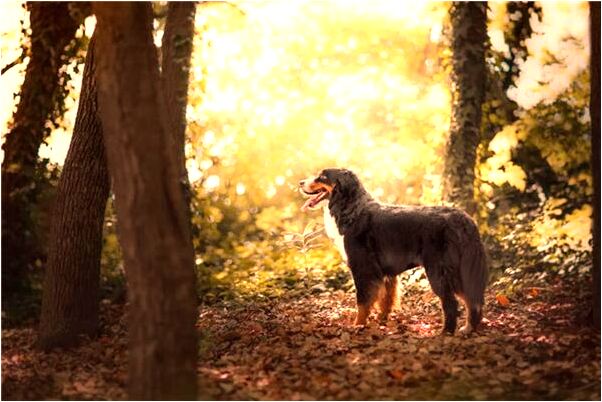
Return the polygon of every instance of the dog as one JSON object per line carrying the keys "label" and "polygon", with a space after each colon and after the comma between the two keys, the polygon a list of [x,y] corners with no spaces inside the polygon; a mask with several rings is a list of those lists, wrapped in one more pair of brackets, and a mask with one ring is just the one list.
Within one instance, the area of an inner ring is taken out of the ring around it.
{"label": "dog", "polygon": [[453,334],[456,330],[458,315],[458,298],[464,302],[467,312],[466,323],[460,330],[463,334],[475,331],[481,321],[488,275],[486,253],[476,225],[470,216],[460,209],[442,206],[383,205],[371,197],[355,174],[349,170],[332,168],[322,170],[317,177],[299,181],[300,192],[308,198],[301,210],[324,208],[325,231],[334,242],[350,269],[355,284],[357,308],[355,325],[365,325],[374,303],[378,301],[381,321],[387,319],[396,297],[397,277],[401,272],[423,265],[432,290],[441,299],[443,314],[443,332]]}

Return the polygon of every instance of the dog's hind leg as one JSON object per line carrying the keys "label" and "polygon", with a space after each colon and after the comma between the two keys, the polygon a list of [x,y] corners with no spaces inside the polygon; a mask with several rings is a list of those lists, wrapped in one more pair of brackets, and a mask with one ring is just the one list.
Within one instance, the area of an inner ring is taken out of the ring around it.
{"label": "dog's hind leg", "polygon": [[452,285],[446,277],[445,277],[443,269],[437,266],[433,267],[429,267],[425,267],[428,280],[434,293],[439,297],[442,303],[444,318],[444,332],[452,334],[454,333],[457,325],[458,311],[458,302],[454,294]]}
{"label": "dog's hind leg", "polygon": [[453,334],[455,331],[457,325],[458,309],[458,302],[455,297],[453,293],[450,289],[446,289],[441,299],[443,308],[444,316],[444,331]]}
{"label": "dog's hind leg", "polygon": [[463,300],[465,305],[466,315],[466,320],[465,325],[460,328],[460,333],[465,334],[469,334],[474,331],[476,331],[478,326],[481,321],[482,317],[482,305],[474,305],[470,303],[460,295]]}
{"label": "dog's hind leg", "polygon": [[380,307],[380,311],[379,318],[380,321],[386,321],[390,313],[393,308],[397,298],[397,289],[398,281],[396,276],[391,277],[385,277],[383,281],[383,285],[379,294],[379,299],[378,303]]}

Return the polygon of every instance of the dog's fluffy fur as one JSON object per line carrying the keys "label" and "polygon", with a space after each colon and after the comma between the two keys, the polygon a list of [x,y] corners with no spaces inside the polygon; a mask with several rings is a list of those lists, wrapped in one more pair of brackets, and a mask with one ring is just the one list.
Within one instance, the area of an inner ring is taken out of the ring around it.
{"label": "dog's fluffy fur", "polygon": [[384,205],[374,200],[365,189],[355,174],[346,169],[325,169],[316,178],[304,180],[300,183],[301,190],[309,197],[303,208],[315,208],[326,201],[329,212],[334,219],[339,233],[343,238],[344,250],[355,284],[358,311],[355,324],[361,325],[365,324],[373,304],[378,299],[381,310],[381,319],[386,319],[395,298],[397,275],[406,270],[419,266],[423,266],[432,289],[442,302],[444,317],[444,330],[450,333],[455,332],[458,314],[458,297],[465,303],[467,314],[466,325],[462,328],[462,332],[469,332],[476,329],[481,320],[484,301],[484,292],[488,278],[486,256],[477,227],[474,222],[465,212],[452,207]]}

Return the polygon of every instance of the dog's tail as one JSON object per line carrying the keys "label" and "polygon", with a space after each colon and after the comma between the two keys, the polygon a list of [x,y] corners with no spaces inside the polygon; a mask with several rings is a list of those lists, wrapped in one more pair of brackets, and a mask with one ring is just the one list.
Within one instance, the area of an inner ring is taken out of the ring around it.
{"label": "dog's tail", "polygon": [[460,273],[461,277],[463,294],[466,302],[477,310],[480,316],[482,307],[484,303],[484,292],[489,280],[486,253],[477,228],[472,219],[468,218],[470,222],[466,222],[462,244],[462,248],[460,266]]}

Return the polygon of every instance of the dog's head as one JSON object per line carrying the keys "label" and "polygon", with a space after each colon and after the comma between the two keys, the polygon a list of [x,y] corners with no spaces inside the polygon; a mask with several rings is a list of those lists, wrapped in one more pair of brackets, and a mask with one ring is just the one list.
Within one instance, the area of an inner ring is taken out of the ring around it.
{"label": "dog's head", "polygon": [[329,200],[333,197],[341,196],[349,197],[363,190],[361,183],[355,174],[349,170],[345,169],[330,168],[322,170],[316,177],[302,180],[299,184],[300,190],[305,196],[309,197],[303,206],[301,210],[312,209],[316,209],[322,206],[322,202]]}

